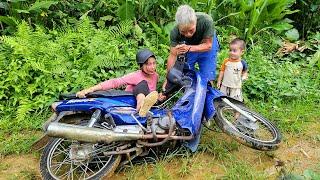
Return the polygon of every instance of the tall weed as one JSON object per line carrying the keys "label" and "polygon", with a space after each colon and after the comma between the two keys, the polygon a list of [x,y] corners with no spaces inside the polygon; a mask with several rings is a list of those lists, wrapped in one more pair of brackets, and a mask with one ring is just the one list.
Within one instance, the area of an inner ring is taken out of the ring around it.
{"label": "tall weed", "polygon": [[221,6],[218,6],[217,11],[219,18],[217,20],[219,25],[225,25],[234,27],[238,28],[242,32],[241,37],[251,41],[257,34],[263,31],[267,31],[271,29],[278,31],[283,31],[288,30],[292,28],[291,21],[283,19],[286,15],[291,14],[297,12],[297,10],[292,11],[289,9],[295,1],[293,0],[259,0],[255,1],[247,0],[220,0],[216,2]]}
{"label": "tall weed", "polygon": [[288,17],[294,21],[293,24],[299,31],[301,35],[301,39],[307,39],[309,35],[312,35],[312,32],[316,32],[320,30],[320,1],[318,0],[297,0],[290,9],[299,9],[299,12],[289,15]]}

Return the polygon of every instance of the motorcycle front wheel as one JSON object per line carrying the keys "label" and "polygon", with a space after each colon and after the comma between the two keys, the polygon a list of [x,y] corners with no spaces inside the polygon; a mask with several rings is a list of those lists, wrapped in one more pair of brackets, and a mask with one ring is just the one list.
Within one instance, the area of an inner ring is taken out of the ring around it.
{"label": "motorcycle front wheel", "polygon": [[233,99],[229,99],[229,101],[245,112],[253,117],[257,122],[253,122],[220,99],[214,102],[216,110],[215,122],[222,130],[236,139],[236,140],[245,145],[258,150],[264,150],[264,151],[277,149],[280,143],[281,139],[281,134],[278,128],[271,122],[265,118],[261,115],[249,109],[242,103]]}

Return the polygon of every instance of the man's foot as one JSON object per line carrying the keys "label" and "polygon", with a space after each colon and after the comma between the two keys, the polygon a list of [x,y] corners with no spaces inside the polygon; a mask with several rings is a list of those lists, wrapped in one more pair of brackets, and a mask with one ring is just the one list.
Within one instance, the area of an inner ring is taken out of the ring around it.
{"label": "man's foot", "polygon": [[142,103],[141,107],[139,111],[139,116],[142,117],[146,117],[146,115],[153,105],[157,102],[158,97],[158,93],[157,91],[153,91],[147,95]]}

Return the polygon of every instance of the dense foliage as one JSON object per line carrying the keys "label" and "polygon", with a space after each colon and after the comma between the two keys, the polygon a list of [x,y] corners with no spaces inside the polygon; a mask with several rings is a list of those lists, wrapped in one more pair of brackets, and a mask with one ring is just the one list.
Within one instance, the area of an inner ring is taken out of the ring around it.
{"label": "dense foliage", "polygon": [[[38,26],[34,31],[24,22],[18,25],[18,30],[15,36],[3,36],[2,39],[0,60],[1,74],[1,100],[0,107],[2,111],[12,111],[11,107],[17,107],[17,115],[18,119],[24,118],[27,112],[36,109],[46,107],[55,100],[60,93],[69,91],[73,92],[80,89],[97,83],[105,79],[119,76],[138,68],[135,62],[135,57],[136,49],[138,49],[139,37],[131,30],[132,22],[125,21],[117,26],[106,29],[95,29],[90,23],[88,18],[80,23],[77,27],[67,27],[60,31],[52,30],[48,31]],[[156,50],[154,46],[145,39],[144,44],[151,49]],[[159,54],[159,65],[164,64],[159,52]]]}
{"label": "dense foliage", "polygon": [[168,24],[174,20],[174,15],[177,7],[182,4],[190,4],[197,11],[202,11],[211,15],[214,19],[217,25],[229,26],[238,29],[244,38],[250,39],[258,33],[272,29],[280,32],[292,29],[292,23],[298,28],[303,38],[307,36],[308,31],[312,30],[315,31],[319,30],[319,12],[320,4],[319,0],[314,1],[276,0],[260,0],[256,1],[248,0],[185,0],[181,1],[173,0],[158,0],[154,1],[142,0],[100,0],[78,1],[72,0],[68,1],[62,0],[42,1],[30,0],[32,1],[22,0],[8,0],[0,3],[0,12],[4,16],[0,16],[1,34],[13,33],[17,28],[18,23],[23,20],[27,22],[32,26],[41,25],[51,28],[58,27],[68,24],[75,24],[77,20],[89,17],[95,26],[102,28],[107,26],[114,25],[123,20],[131,19],[140,23],[153,22],[162,27]]}
{"label": "dense foliage", "polygon": [[294,4],[293,4],[292,8],[300,10],[298,12],[293,14],[289,15],[289,18],[293,20],[293,25],[299,30],[302,39],[306,38],[310,33],[319,31],[320,29],[320,0],[299,0]]}
{"label": "dense foliage", "polygon": [[260,0],[254,1],[246,0],[248,1],[236,0],[231,0],[229,1],[221,1],[221,7],[217,9],[218,15],[223,16],[218,19],[218,24],[229,26],[239,30],[242,37],[248,40],[250,40],[256,35],[262,31],[270,31],[270,29],[276,30],[280,32],[291,29],[293,27],[290,20],[283,18],[287,15],[296,12],[289,10],[290,6],[296,1],[294,0]]}
{"label": "dense foliage", "polygon": [[[2,36],[0,63],[1,69],[1,99],[0,108],[2,113],[15,112],[17,119],[22,120],[28,112],[46,107],[55,100],[60,93],[67,92],[74,92],[82,88],[90,86],[108,78],[117,77],[138,68],[135,63],[135,53],[141,41],[148,47],[155,51],[158,56],[159,70],[163,80],[165,59],[168,47],[164,45],[157,46],[156,39],[147,40],[139,27],[131,30],[132,21],[125,21],[119,25],[104,29],[97,29],[92,26],[87,18],[75,27],[69,27],[59,30],[46,30],[40,26],[33,30],[25,21],[19,25],[15,36]],[[287,100],[319,97],[319,62],[316,55],[308,57],[304,54],[307,60],[290,62],[294,57],[282,57],[281,60],[273,56],[271,52],[263,52],[264,45],[253,45],[247,51],[246,58],[250,66],[250,78],[245,84],[244,88],[246,96],[250,99],[269,100]],[[226,31],[225,37],[221,37],[221,44],[225,44],[220,52],[219,63],[227,56],[228,35],[232,31]],[[319,34],[318,32],[310,42],[315,46],[313,50],[319,52]],[[268,38],[276,38],[270,35],[264,35]],[[268,46],[278,46],[269,44]]]}
{"label": "dense foliage", "polygon": [[[276,55],[275,53],[279,47],[277,39],[279,38],[271,33],[258,36],[261,38],[256,43],[248,48],[244,56],[249,65],[249,78],[244,84],[244,92],[248,99],[255,99],[274,102],[275,101],[286,101],[311,99],[317,101],[319,100],[320,70],[320,34],[319,32],[310,37],[309,41],[305,45],[306,49],[302,52],[297,51],[287,55],[281,56]],[[229,38],[220,38],[222,44],[224,44],[224,48],[219,52],[219,62],[221,63],[223,59],[228,56],[228,46]],[[224,29],[219,29],[220,31],[231,35],[233,32],[222,30]]]}

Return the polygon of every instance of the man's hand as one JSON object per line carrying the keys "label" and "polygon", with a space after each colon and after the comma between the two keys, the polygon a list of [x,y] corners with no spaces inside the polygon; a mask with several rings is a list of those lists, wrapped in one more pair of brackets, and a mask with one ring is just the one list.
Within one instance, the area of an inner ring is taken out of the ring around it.
{"label": "man's hand", "polygon": [[187,53],[190,49],[192,47],[189,45],[184,44],[180,44],[176,46],[175,45],[174,50],[176,55],[183,54]]}

